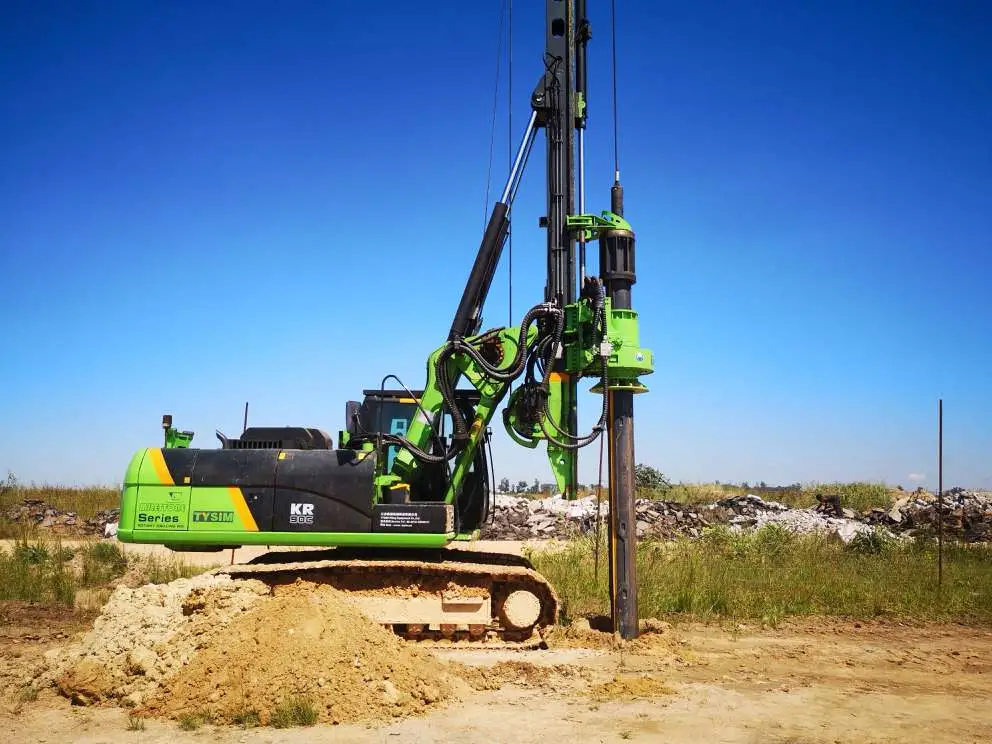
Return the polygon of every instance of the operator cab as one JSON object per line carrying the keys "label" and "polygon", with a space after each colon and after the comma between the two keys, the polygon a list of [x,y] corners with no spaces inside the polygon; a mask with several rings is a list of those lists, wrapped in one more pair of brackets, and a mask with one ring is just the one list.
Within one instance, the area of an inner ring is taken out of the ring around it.
{"label": "operator cab", "polygon": [[[405,436],[414,418],[422,414],[418,402],[424,390],[391,390],[373,389],[363,391],[363,402],[351,401],[346,403],[346,432],[341,432],[340,440],[344,446],[353,439],[370,437],[378,433]],[[479,528],[489,516],[490,470],[485,450],[490,436],[487,432],[483,445],[479,447],[456,502],[456,511],[461,530],[469,531]],[[448,482],[448,471],[445,463],[421,463],[416,482],[410,484],[409,501],[414,502],[441,501]],[[451,446],[453,426],[450,414],[446,412],[434,419],[434,428],[438,435],[430,450],[431,454],[442,454]],[[475,410],[482,397],[477,390],[455,390],[455,399],[464,417],[471,421],[475,416]],[[399,449],[399,445],[391,445],[385,448],[388,470]],[[385,493],[384,499],[388,500],[390,495]]]}
{"label": "operator cab", "polygon": [[[418,401],[423,394],[422,390],[374,390],[363,390],[364,400],[360,403],[350,400],[346,405],[346,422],[348,438],[365,437],[379,433],[405,436],[412,421],[420,412]],[[481,399],[480,392],[473,390],[455,390],[455,399],[463,416],[469,420],[473,420],[475,409]],[[434,427],[445,447],[451,445],[449,433],[453,428],[450,414],[445,413],[438,422],[435,418]],[[442,454],[439,443],[435,441],[431,454]],[[390,451],[394,457],[397,446],[392,446]]]}

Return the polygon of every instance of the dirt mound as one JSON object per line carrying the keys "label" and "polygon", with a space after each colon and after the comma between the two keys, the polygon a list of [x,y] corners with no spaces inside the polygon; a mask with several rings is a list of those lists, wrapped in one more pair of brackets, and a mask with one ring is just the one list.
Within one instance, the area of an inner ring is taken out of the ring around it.
{"label": "dirt mound", "polygon": [[394,633],[370,621],[344,599],[336,589],[299,580],[235,619],[148,700],[143,712],[174,717],[199,713],[221,724],[256,716],[263,726],[292,706],[314,709],[317,721],[333,723],[389,719],[424,712],[456,694],[460,684],[435,657],[403,642]]}
{"label": "dirt mound", "polygon": [[135,706],[185,664],[236,616],[244,612],[271,590],[260,581],[236,581],[225,575],[202,575],[191,579],[180,579],[165,585],[148,585],[138,588],[119,587],[112,595],[89,631],[80,642],[64,649],[54,651],[46,656],[47,667],[38,678],[39,685],[55,684],[64,695],[81,704],[122,701]]}
{"label": "dirt mound", "polygon": [[444,660],[397,637],[393,632],[369,620],[335,587],[300,580],[274,590],[258,580],[235,579],[223,574],[205,574],[194,578],[136,588],[118,587],[84,639],[47,657],[47,668],[37,679],[38,687],[50,684],[78,704],[124,704],[145,715],[179,718],[194,716],[220,724],[254,720],[265,726],[287,718],[333,723],[385,720],[419,714],[477,690],[492,690],[510,684],[533,687],[576,675],[570,667],[538,668],[522,662],[504,662],[483,670]]}
{"label": "dirt mound", "polygon": [[652,618],[639,620],[639,636],[627,642],[615,634],[596,628],[607,622],[609,618],[593,618],[592,625],[587,618],[580,618],[568,625],[554,626],[547,631],[545,639],[549,647],[555,649],[592,649],[662,654],[669,651],[678,644],[678,637],[671,624]]}
{"label": "dirt mound", "polygon": [[588,680],[590,676],[589,671],[571,664],[537,665],[524,661],[499,661],[492,665],[470,666],[457,663],[449,663],[450,669],[475,690],[498,690],[509,684],[527,688],[539,688],[558,689],[563,682]]}
{"label": "dirt mound", "polygon": [[618,676],[611,680],[592,686],[588,694],[595,699],[601,701],[623,701],[641,698],[650,698],[665,695],[673,694],[675,691],[661,680],[649,675],[641,676]]}

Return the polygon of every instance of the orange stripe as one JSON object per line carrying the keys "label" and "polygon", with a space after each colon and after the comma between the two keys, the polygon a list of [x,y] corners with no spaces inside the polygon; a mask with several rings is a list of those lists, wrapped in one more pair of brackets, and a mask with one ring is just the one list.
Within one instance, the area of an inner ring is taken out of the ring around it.
{"label": "orange stripe", "polygon": [[228,490],[234,508],[244,528],[249,531],[259,531],[257,525],[249,508],[239,487],[230,486]]}
{"label": "orange stripe", "polygon": [[551,372],[549,376],[549,381],[554,382],[567,382],[570,376],[566,373],[560,372]]}
{"label": "orange stripe", "polygon": [[164,460],[162,449],[149,449],[148,454],[149,458],[159,480],[164,485],[174,485],[174,481]]}

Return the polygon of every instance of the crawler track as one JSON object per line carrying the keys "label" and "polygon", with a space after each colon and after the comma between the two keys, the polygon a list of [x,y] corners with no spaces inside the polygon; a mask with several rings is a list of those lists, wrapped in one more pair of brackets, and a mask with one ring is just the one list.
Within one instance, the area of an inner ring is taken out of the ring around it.
{"label": "crawler track", "polygon": [[[543,631],[555,623],[558,613],[558,598],[552,586],[522,556],[447,549],[412,549],[394,550],[335,548],[330,550],[270,552],[245,563],[215,569],[215,573],[260,580],[272,587],[274,592],[299,580],[332,586],[353,595],[360,607],[389,601],[393,618],[399,606],[402,622],[384,622],[400,636],[419,643],[445,645],[526,648],[543,645]],[[438,620],[437,613],[450,597],[465,597],[476,600],[488,599],[489,611],[483,619],[476,614],[468,623]],[[512,610],[505,600],[512,595],[520,597],[522,593],[533,609],[537,621],[514,624]]]}

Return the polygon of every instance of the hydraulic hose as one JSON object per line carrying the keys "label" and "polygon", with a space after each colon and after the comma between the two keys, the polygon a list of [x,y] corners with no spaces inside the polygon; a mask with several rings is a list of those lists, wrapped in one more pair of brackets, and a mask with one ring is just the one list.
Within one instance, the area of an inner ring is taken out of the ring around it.
{"label": "hydraulic hose", "polygon": [[[410,452],[416,459],[428,463],[440,463],[449,461],[461,452],[468,437],[468,429],[464,418],[455,398],[455,393],[446,373],[445,364],[452,355],[459,352],[467,354],[479,365],[485,375],[494,379],[507,382],[516,379],[523,371],[526,365],[526,338],[530,325],[539,317],[552,315],[557,318],[556,335],[559,339],[563,322],[563,312],[551,303],[543,303],[530,309],[522,320],[517,351],[510,367],[506,369],[499,369],[489,363],[474,346],[459,338],[452,339],[438,357],[435,364],[435,377],[443,399],[451,414],[455,430],[453,445],[442,455],[435,455],[425,451],[402,436],[382,433],[377,435],[380,442],[399,446]],[[500,330],[495,329],[481,337],[485,338]]]}
{"label": "hydraulic hose", "polygon": [[456,404],[454,391],[446,373],[445,365],[449,358],[456,353],[463,353],[472,358],[486,376],[501,382],[509,382],[517,378],[523,372],[526,365],[526,337],[530,326],[536,318],[549,315],[557,318],[557,330],[563,326],[563,312],[557,307],[549,303],[543,303],[530,309],[521,321],[517,348],[514,358],[508,368],[500,369],[489,363],[474,346],[459,338],[452,339],[438,356],[435,365],[435,374],[440,392],[451,413],[454,429],[454,440],[464,440],[468,438],[468,430],[464,417]]}
{"label": "hydraulic hose", "polygon": [[[581,437],[576,437],[563,430],[555,423],[548,407],[548,402],[546,398],[541,423],[542,430],[549,443],[566,450],[577,450],[590,444],[596,440],[605,428],[608,412],[608,390],[609,382],[607,357],[601,353],[601,363],[602,407],[600,419],[589,434]],[[605,287],[600,281],[595,306],[595,316],[594,324],[600,328],[600,345],[607,339],[607,326],[605,316]],[[553,429],[559,434],[573,441],[561,441],[546,428],[545,423],[550,423]],[[550,375],[550,364],[545,372],[545,383]]]}

